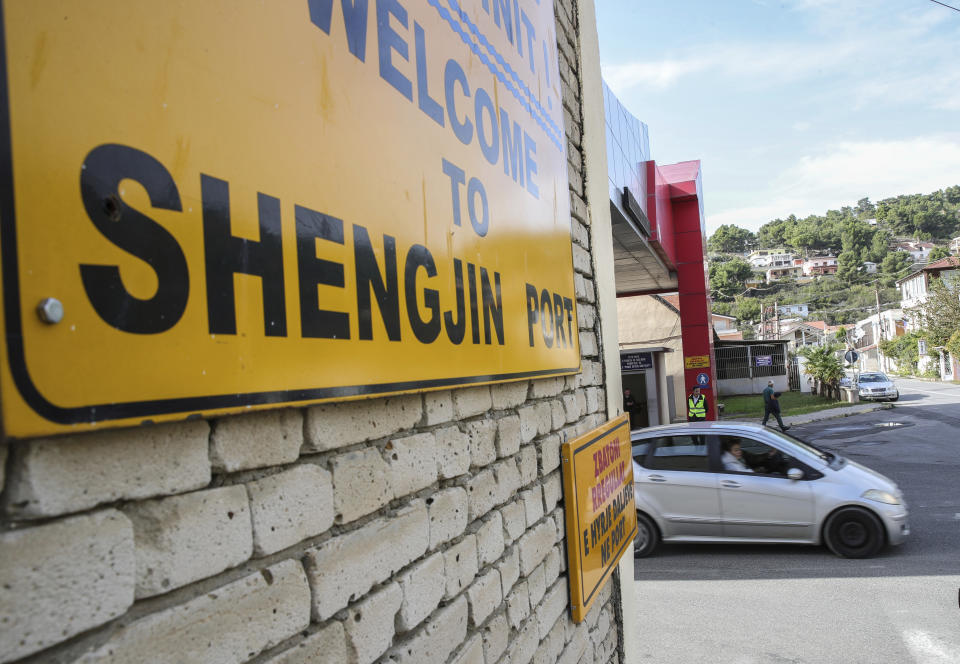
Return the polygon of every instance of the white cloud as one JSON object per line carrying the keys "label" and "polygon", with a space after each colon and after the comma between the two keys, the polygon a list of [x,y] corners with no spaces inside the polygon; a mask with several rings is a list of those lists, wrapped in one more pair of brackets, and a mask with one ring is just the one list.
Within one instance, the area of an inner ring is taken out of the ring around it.
{"label": "white cloud", "polygon": [[[774,179],[766,189],[752,192],[751,199],[762,200],[762,204],[723,210],[707,214],[708,233],[721,224],[731,223],[755,230],[761,225],[773,219],[795,214],[799,217],[818,214],[847,205],[855,205],[857,200],[865,196],[874,201],[903,194],[927,193],[960,183],[960,135],[945,135],[899,140],[840,143],[802,158]],[[709,187],[706,193],[706,205],[710,208]]]}

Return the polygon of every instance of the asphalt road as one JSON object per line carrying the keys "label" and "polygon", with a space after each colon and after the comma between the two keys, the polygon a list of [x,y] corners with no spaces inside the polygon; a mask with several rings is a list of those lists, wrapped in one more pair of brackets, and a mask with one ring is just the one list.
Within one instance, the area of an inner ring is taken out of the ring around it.
{"label": "asphalt road", "polygon": [[641,662],[791,663],[960,664],[960,386],[911,380],[897,380],[902,396],[894,409],[797,426],[790,432],[845,455],[894,479],[903,490],[910,510],[911,535],[906,543],[867,560],[840,559],[822,547],[731,545],[663,545],[652,557],[635,561],[635,589],[640,610],[635,630],[641,635]]}

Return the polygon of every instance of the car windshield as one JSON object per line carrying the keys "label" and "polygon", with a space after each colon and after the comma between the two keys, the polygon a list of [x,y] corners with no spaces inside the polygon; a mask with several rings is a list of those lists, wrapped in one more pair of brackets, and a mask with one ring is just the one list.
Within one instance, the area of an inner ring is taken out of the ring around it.
{"label": "car windshield", "polygon": [[829,451],[820,448],[812,444],[787,433],[779,432],[770,429],[770,434],[789,442],[796,446],[830,464],[837,458],[837,455]]}
{"label": "car windshield", "polygon": [[858,381],[862,383],[867,382],[884,382],[888,380],[884,374],[880,373],[869,373],[867,374],[861,374],[861,375]]}

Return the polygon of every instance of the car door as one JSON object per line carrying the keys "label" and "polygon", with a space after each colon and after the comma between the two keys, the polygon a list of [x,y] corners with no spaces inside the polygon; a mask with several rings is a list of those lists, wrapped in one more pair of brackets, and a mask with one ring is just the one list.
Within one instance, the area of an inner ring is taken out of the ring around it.
{"label": "car door", "polygon": [[640,465],[639,475],[635,480],[636,487],[641,496],[657,513],[664,527],[663,538],[700,537],[718,537],[721,531],[720,521],[721,517],[718,487],[718,474],[710,470],[706,435],[664,435],[647,441],[649,445],[646,455],[636,459]]}
{"label": "car door", "polygon": [[[748,464],[755,468],[756,472],[740,472],[723,470],[719,477],[719,492],[721,504],[723,536],[736,538],[814,541],[814,499],[810,480],[790,480],[785,474],[789,467],[805,469],[804,465],[775,447],[750,436],[717,436],[721,452],[735,443],[740,445]],[[771,450],[780,454],[771,462],[767,461]]]}

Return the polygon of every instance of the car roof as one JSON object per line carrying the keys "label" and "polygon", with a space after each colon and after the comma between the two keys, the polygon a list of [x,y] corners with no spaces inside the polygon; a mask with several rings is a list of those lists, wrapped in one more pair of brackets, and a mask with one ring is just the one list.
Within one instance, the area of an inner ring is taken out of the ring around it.
{"label": "car roof", "polygon": [[662,425],[631,431],[631,438],[643,438],[670,433],[707,434],[763,433],[768,427],[753,422],[732,420],[723,422],[709,421],[676,423],[667,425]]}

